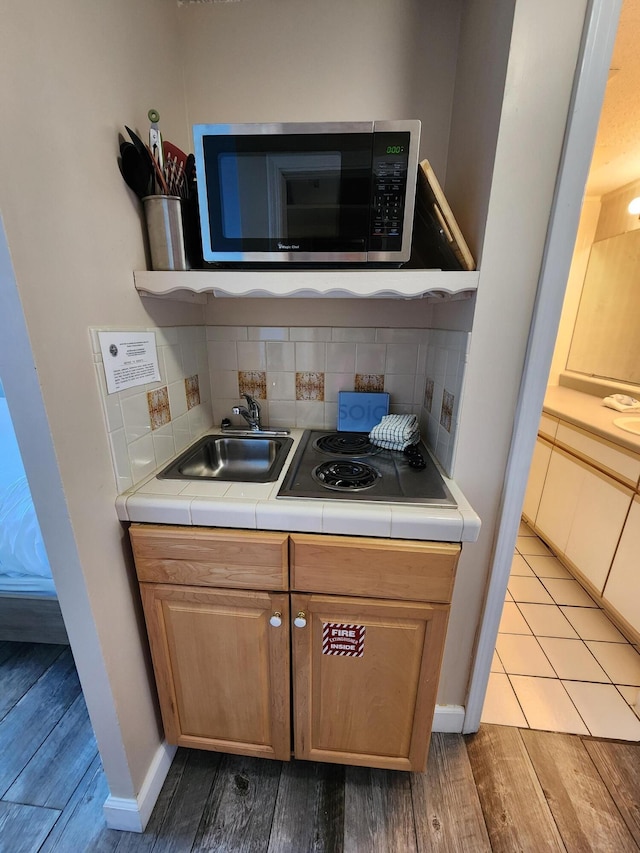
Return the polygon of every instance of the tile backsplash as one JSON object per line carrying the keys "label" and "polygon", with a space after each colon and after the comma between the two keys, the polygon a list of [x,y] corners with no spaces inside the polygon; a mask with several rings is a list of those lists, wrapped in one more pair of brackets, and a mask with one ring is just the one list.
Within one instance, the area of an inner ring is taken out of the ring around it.
{"label": "tile backsplash", "polygon": [[390,395],[390,412],[418,414],[422,437],[448,474],[453,472],[458,415],[471,333],[442,330],[401,328],[291,327],[238,327],[213,325],[146,329],[155,332],[161,380],[108,395],[98,339],[98,327],[90,329],[96,374],[101,396],[118,491],[129,489],[226,417],[236,424],[245,424],[231,409],[240,404],[242,392],[259,399],[265,426],[335,429],[339,391],[387,391]]}
{"label": "tile backsplash", "polygon": [[98,337],[98,331],[110,331],[106,328],[96,327],[90,329],[95,367],[110,445],[117,488],[119,493],[136,484],[187,446],[213,425],[211,406],[211,387],[207,353],[206,330],[204,326],[144,328],[155,333],[161,380],[114,393],[108,395]]}
{"label": "tile backsplash", "polygon": [[230,413],[242,393],[249,393],[260,401],[264,423],[273,427],[336,428],[338,391],[388,391],[391,413],[413,413],[419,416],[423,438],[436,454],[447,472],[451,471],[454,456],[457,419],[470,333],[423,329],[319,327],[239,327],[209,325],[206,330],[214,424],[228,416],[237,424],[243,421]]}

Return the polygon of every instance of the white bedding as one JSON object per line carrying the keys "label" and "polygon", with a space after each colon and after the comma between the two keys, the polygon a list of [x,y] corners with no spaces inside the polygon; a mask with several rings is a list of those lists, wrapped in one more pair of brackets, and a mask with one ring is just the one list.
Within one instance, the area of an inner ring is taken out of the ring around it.
{"label": "white bedding", "polygon": [[7,486],[0,489],[0,592],[15,592],[33,594],[56,594],[47,557],[26,477],[22,476]]}

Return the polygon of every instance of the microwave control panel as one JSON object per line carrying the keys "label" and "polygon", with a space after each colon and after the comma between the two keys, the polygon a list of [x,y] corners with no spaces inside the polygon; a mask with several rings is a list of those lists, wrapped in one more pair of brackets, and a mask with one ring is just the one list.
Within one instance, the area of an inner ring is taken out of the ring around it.
{"label": "microwave control panel", "polygon": [[374,136],[372,171],[373,179],[371,213],[371,234],[370,249],[379,250],[393,250],[401,245],[407,188],[409,143],[409,133],[397,132],[378,132]]}

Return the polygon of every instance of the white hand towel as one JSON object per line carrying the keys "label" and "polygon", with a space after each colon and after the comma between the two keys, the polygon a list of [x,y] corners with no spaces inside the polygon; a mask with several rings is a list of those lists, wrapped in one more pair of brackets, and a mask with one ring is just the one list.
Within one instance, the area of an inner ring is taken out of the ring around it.
{"label": "white hand towel", "polygon": [[394,450],[403,450],[407,447],[419,442],[420,436],[418,420],[416,415],[406,415],[395,414],[384,416],[378,424],[374,426],[369,434],[370,441],[377,446]]}

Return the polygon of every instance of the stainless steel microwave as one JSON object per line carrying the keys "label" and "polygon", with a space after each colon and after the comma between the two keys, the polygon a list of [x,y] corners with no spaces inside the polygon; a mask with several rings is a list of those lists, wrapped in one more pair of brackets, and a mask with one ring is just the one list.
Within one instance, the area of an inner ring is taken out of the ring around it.
{"label": "stainless steel microwave", "polygon": [[207,124],[194,126],[194,147],[204,261],[223,264],[266,263],[320,264],[379,263],[400,265],[410,259],[421,122],[416,120],[340,123]]}

